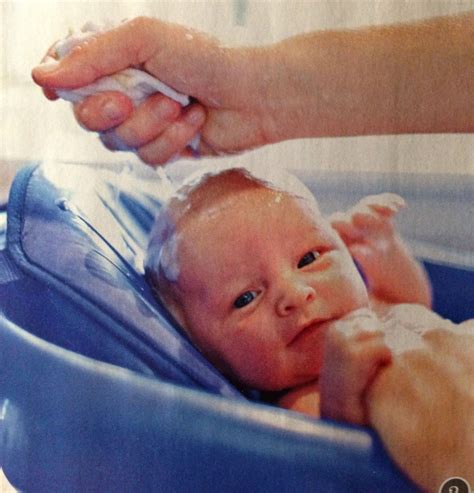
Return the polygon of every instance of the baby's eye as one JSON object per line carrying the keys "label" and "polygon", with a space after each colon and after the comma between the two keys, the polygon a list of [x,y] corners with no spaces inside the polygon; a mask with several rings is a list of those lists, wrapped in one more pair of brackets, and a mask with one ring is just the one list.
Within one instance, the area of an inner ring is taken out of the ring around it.
{"label": "baby's eye", "polygon": [[258,293],[255,291],[247,291],[238,297],[234,302],[234,307],[238,309],[242,308],[251,303],[256,297]]}
{"label": "baby's eye", "polygon": [[298,268],[302,268],[312,263],[319,258],[320,254],[318,252],[314,251],[309,251],[311,252],[306,253],[300,260],[297,265]]}

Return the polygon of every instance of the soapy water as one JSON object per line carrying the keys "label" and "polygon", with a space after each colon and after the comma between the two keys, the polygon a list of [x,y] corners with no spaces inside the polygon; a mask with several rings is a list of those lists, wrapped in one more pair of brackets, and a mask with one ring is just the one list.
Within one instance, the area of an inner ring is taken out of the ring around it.
{"label": "soapy water", "polygon": [[[182,201],[186,200],[192,190],[201,186],[208,180],[211,180],[222,173],[230,171],[240,173],[251,181],[258,183],[267,188],[277,192],[273,202],[278,203],[282,197],[282,193],[287,194],[295,198],[303,199],[308,206],[317,214],[320,212],[318,203],[315,197],[305,184],[294,175],[270,164],[261,163],[255,164],[249,163],[236,165],[233,161],[224,164],[218,165],[214,163],[201,166],[193,173],[189,174],[180,185],[180,189],[175,193],[174,197]],[[271,206],[272,202],[267,203]]]}

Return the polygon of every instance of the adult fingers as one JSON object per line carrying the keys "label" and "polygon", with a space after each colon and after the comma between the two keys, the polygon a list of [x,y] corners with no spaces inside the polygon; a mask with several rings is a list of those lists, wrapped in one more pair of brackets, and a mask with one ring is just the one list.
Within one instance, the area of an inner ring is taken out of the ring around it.
{"label": "adult fingers", "polygon": [[181,105],[175,101],[161,94],[156,94],[151,96],[136,108],[132,115],[123,123],[114,130],[115,135],[127,146],[133,148],[138,148],[147,144],[156,138],[164,132],[168,126],[176,120],[180,116],[182,109]]}
{"label": "adult fingers", "polygon": [[180,117],[173,123],[166,128],[159,137],[138,149],[138,154],[141,160],[150,165],[159,165],[164,164],[169,161],[172,157],[183,152],[190,141],[204,124],[206,119],[206,113],[204,108],[198,104],[193,104],[185,109]]}
{"label": "adult fingers", "polygon": [[464,331],[458,327],[450,329],[435,329],[427,331],[423,334],[423,338],[429,345],[433,351],[443,352],[445,356],[444,364],[450,364],[454,372],[461,371],[466,367],[470,368],[474,374],[474,329]]}
{"label": "adult fingers", "polygon": [[74,105],[74,113],[77,120],[82,126],[91,131],[105,131],[117,126],[123,122],[133,114],[133,103],[127,96],[119,92],[103,92],[87,97],[82,101]]}
{"label": "adult fingers", "polygon": [[102,76],[114,73],[131,66],[137,66],[147,61],[157,48],[158,38],[156,34],[156,23],[167,25],[157,20],[141,17],[124,23],[110,30],[95,34],[71,50],[71,52],[60,61],[47,63],[34,68],[32,74],[33,78],[39,85],[49,88],[63,88],[70,89],[84,86]]}
{"label": "adult fingers", "polygon": [[[41,61],[41,64],[53,63],[53,66],[57,61],[57,57],[54,48],[57,42],[56,40],[48,49]],[[47,88],[43,88],[43,92],[46,98],[50,100],[54,100],[59,99],[55,91],[51,89]]]}
{"label": "adult fingers", "polygon": [[53,89],[45,88],[43,88],[43,93],[46,98],[52,101],[56,100],[59,98],[56,93]]}

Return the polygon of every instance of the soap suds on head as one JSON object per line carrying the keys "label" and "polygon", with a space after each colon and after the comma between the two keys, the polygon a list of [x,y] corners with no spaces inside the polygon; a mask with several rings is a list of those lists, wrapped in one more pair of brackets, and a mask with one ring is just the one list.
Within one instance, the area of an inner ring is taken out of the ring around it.
{"label": "soap suds on head", "polygon": [[296,198],[302,199],[310,205],[314,210],[319,212],[319,207],[315,198],[311,191],[295,176],[280,169],[270,168],[260,165],[242,165],[238,166],[230,164],[219,166],[213,164],[208,166],[202,167],[197,171],[189,176],[183,183],[178,192],[176,198],[180,200],[184,200],[196,189],[202,186],[209,180],[215,179],[226,173],[239,173],[250,182],[253,182],[274,191],[288,194]]}
{"label": "soap suds on head", "polygon": [[179,260],[178,255],[178,239],[175,232],[165,243],[160,250],[159,258],[158,262],[161,269],[166,280],[170,282],[177,282],[180,272]]}
{"label": "soap suds on head", "polygon": [[178,262],[173,262],[173,257],[177,252],[177,247],[175,238],[176,225],[168,213],[165,205],[155,219],[150,235],[145,264],[145,271],[149,277],[152,284],[156,287],[159,283],[160,272],[164,274],[166,279],[172,281],[176,280],[179,273],[177,267],[168,268],[167,264],[170,262],[175,264]]}
{"label": "soap suds on head", "polygon": [[156,168],[156,174],[160,177],[161,183],[160,195],[163,201],[168,202],[174,194],[176,190],[163,167],[160,166]]}
{"label": "soap suds on head", "polygon": [[[171,283],[177,282],[180,272],[178,253],[178,233],[188,219],[192,221],[200,220],[199,211],[205,212],[201,219],[206,220],[211,216],[217,213],[221,213],[224,207],[234,207],[235,203],[221,200],[227,194],[227,190],[238,192],[246,189],[250,186],[257,187],[261,186],[275,192],[274,197],[268,203],[269,207],[281,202],[284,194],[288,194],[303,201],[315,214],[320,212],[315,198],[302,182],[292,175],[279,170],[263,170],[257,166],[244,166],[236,167],[231,165],[221,166],[213,164],[202,168],[188,176],[173,194],[170,188],[170,194],[166,203],[156,219],[150,237],[145,268],[154,287],[159,291],[160,276]],[[227,185],[223,188],[223,180],[228,180]]]}

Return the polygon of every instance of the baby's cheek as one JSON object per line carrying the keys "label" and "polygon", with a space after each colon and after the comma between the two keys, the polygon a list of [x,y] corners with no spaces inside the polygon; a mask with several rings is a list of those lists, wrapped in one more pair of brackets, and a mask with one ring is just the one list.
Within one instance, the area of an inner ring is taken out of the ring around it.
{"label": "baby's cheek", "polygon": [[242,364],[238,368],[234,366],[234,373],[238,378],[240,382],[249,387],[261,390],[279,390],[287,386],[287,378],[273,358],[261,354],[255,355],[258,357],[251,357],[247,354],[245,359],[240,360],[246,363]]}
{"label": "baby's cheek", "polygon": [[[295,377],[295,372],[298,368],[305,358],[305,354],[301,354],[301,357],[295,361],[294,355],[289,354],[278,347],[272,346],[267,346],[264,350],[255,355],[254,366],[255,371],[253,378],[258,377],[258,388],[265,390],[279,390],[293,386],[299,382]],[[310,363],[314,366],[314,358]],[[306,364],[304,368],[306,371]]]}
{"label": "baby's cheek", "polygon": [[350,298],[353,304],[353,309],[368,306],[369,298],[367,287],[361,275],[357,269],[351,258],[343,267],[341,270],[341,280],[344,285],[344,291],[348,294],[350,294]]}
{"label": "baby's cheek", "polygon": [[271,354],[268,350],[268,342],[263,341],[261,336],[257,333],[251,330],[243,331],[237,331],[230,337],[226,338],[225,345],[222,356],[226,361],[230,368],[233,376],[243,383],[258,388],[262,388],[262,384],[268,379],[271,373],[271,363],[269,360]]}

